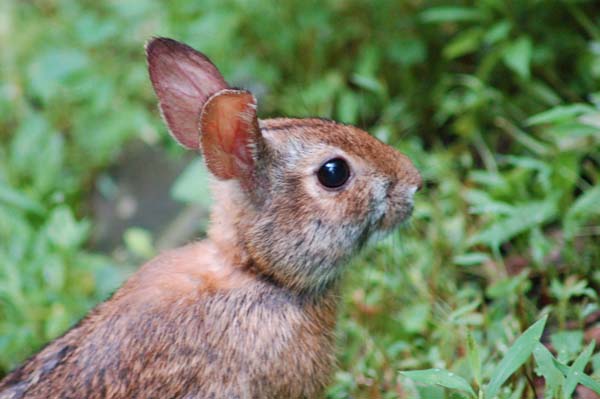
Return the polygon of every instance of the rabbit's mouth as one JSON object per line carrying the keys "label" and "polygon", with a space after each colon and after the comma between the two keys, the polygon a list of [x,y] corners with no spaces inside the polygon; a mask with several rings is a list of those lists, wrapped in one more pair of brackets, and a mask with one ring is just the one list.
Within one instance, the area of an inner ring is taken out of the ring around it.
{"label": "rabbit's mouth", "polygon": [[411,216],[414,207],[412,202],[404,204],[404,205],[401,209],[391,212],[386,213],[380,220],[377,226],[376,230],[386,234],[392,231],[405,221]]}
{"label": "rabbit's mouth", "polygon": [[368,243],[374,243],[384,238],[391,233],[411,216],[413,209],[412,201],[403,204],[402,208],[386,212],[381,216],[372,224],[367,227],[363,233],[363,239],[358,247],[362,247]]}
{"label": "rabbit's mouth", "polygon": [[404,189],[400,192],[397,190],[390,191],[386,197],[386,201],[385,201],[387,209],[379,219],[376,224],[376,230],[385,233],[389,233],[410,217],[414,209],[413,196],[417,189],[416,185]]}

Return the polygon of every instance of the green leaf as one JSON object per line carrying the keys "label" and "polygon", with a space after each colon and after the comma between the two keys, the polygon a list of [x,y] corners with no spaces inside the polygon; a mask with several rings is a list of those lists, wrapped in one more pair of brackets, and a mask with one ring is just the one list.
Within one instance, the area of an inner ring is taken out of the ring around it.
{"label": "green leaf", "polygon": [[[511,189],[510,184],[507,180],[505,176],[497,172],[491,172],[483,170],[475,170],[469,173],[469,180],[471,180],[475,183],[483,186],[492,190],[486,190],[489,191],[494,190],[505,191]],[[490,194],[482,191],[479,195],[485,195],[489,197]]]}
{"label": "green leaf", "polygon": [[531,283],[529,279],[529,275],[525,270],[518,275],[502,278],[488,286],[485,291],[487,296],[495,299],[504,298],[510,301],[514,301],[523,293],[527,292]]}
{"label": "green leaf", "polygon": [[551,393],[552,397],[555,397],[564,382],[564,376],[562,372],[558,370],[554,363],[554,357],[548,349],[542,343],[537,343],[533,353],[537,366],[535,371],[545,379],[545,389]]}
{"label": "green leaf", "polygon": [[565,234],[566,238],[572,238],[577,232],[584,222],[591,217],[600,215],[600,185],[596,185],[590,189],[586,190],[580,197],[576,199],[567,212],[563,221]]}
{"label": "green leaf", "polygon": [[40,197],[54,190],[61,190],[68,179],[61,179],[65,145],[63,136],[58,133],[49,122],[46,116],[39,112],[28,112],[23,116],[24,120],[16,130],[10,143],[9,162],[12,174],[16,178],[21,179],[24,185],[31,187],[31,191],[36,193]]}
{"label": "green leaf", "polygon": [[[514,389],[510,396],[506,397],[506,399],[522,399],[525,397],[523,392],[524,392],[526,384],[526,381],[523,379],[519,379],[521,380],[518,380]],[[479,397],[483,399],[483,396]]]}
{"label": "green leaf", "polygon": [[481,244],[485,244],[491,247],[496,247],[521,233],[526,231],[534,227],[542,225],[555,217],[558,211],[556,198],[548,198],[547,200],[536,202],[532,202],[514,207],[510,215],[492,223],[491,225],[470,238],[469,245]]}
{"label": "green leaf", "polygon": [[526,124],[530,126],[557,122],[562,121],[571,120],[582,114],[594,111],[594,108],[586,104],[578,103],[573,104],[557,106],[543,112],[533,115],[526,120]]}
{"label": "green leaf", "polygon": [[544,260],[550,253],[554,249],[555,245],[542,231],[540,227],[532,229],[529,235],[529,247],[531,250],[532,259],[539,265],[544,265]]}
{"label": "green leaf", "polygon": [[454,59],[473,52],[479,49],[482,39],[483,30],[480,28],[473,28],[460,33],[449,42],[443,49],[443,55],[448,59]]}
{"label": "green leaf", "polygon": [[427,49],[425,45],[421,40],[409,38],[405,38],[392,42],[389,49],[389,56],[394,61],[405,66],[410,66],[424,62],[427,57]]}
{"label": "green leaf", "polygon": [[472,252],[456,256],[453,258],[453,262],[458,265],[463,266],[467,266],[480,265],[490,260],[489,254],[482,252]]}
{"label": "green leaf", "polygon": [[75,219],[71,210],[68,206],[63,205],[54,209],[50,215],[49,219],[46,226],[48,236],[51,242],[60,248],[65,249],[74,248],[86,239],[90,226],[89,222],[84,220],[79,222]]}
{"label": "green leaf", "polygon": [[505,202],[495,200],[487,191],[472,189],[466,191],[465,198],[471,206],[468,211],[472,214],[483,214],[506,215],[510,215],[515,209],[513,206]]}
{"label": "green leaf", "polygon": [[210,176],[207,168],[202,159],[196,159],[191,162],[177,179],[172,187],[171,192],[172,197],[177,200],[188,203],[196,203],[208,208],[212,205],[212,200],[211,193],[209,188],[210,184]]}
{"label": "green leaf", "polygon": [[337,115],[340,120],[345,123],[351,124],[355,123],[359,116],[360,104],[359,105],[360,98],[351,91],[344,91],[340,96],[337,105]]}
{"label": "green leaf", "polygon": [[482,366],[480,352],[479,347],[475,339],[470,331],[469,331],[467,335],[467,357],[472,374],[478,387],[481,386],[481,370]]}
{"label": "green leaf", "polygon": [[56,337],[60,334],[64,332],[69,325],[69,316],[66,310],[64,305],[60,303],[53,303],[50,308],[47,317],[44,327],[44,333],[46,339],[52,339]]}
{"label": "green leaf", "polygon": [[420,19],[422,22],[429,23],[456,22],[475,21],[485,18],[485,14],[480,9],[474,8],[455,6],[442,6],[438,7],[431,7],[427,9],[420,14]]}
{"label": "green leaf", "polygon": [[66,270],[64,262],[60,258],[60,257],[54,254],[50,254],[44,257],[43,266],[43,274],[45,287],[51,292],[56,293],[60,293],[63,288],[66,281]]}
{"label": "green leaf", "polygon": [[402,316],[400,321],[406,332],[413,334],[422,334],[425,330],[430,319],[430,315],[431,311],[429,303],[418,303],[408,306],[403,309]]}
{"label": "green leaf", "polygon": [[90,12],[82,15],[79,19],[75,21],[75,26],[79,39],[85,44],[91,46],[97,46],[113,37],[118,36],[119,30],[117,22],[109,19],[100,19],[95,15]]}
{"label": "green leaf", "polygon": [[580,375],[584,373],[584,369],[589,361],[594,349],[595,345],[595,341],[592,341],[586,348],[576,359],[566,374],[566,380],[563,386],[563,394],[565,398],[569,398],[574,391],[579,381]]}
{"label": "green leaf", "polygon": [[477,396],[469,384],[461,377],[453,373],[446,370],[436,369],[428,369],[426,370],[418,370],[401,372],[402,375],[413,380],[413,381],[427,385],[436,385],[465,392],[473,397]]}
{"label": "green leaf", "polygon": [[[600,394],[600,383],[596,381],[588,375],[582,373],[578,375],[578,382],[583,385],[597,393]],[[559,361],[555,359],[553,359],[555,365],[564,375],[568,374],[570,368]]]}
{"label": "green leaf", "polygon": [[523,36],[506,47],[503,53],[503,60],[506,65],[523,79],[528,79],[530,75],[530,65],[532,54],[532,43],[530,38]]}
{"label": "green leaf", "polygon": [[370,91],[380,96],[384,96],[386,91],[385,86],[378,80],[374,77],[363,74],[354,74],[352,77],[352,82],[361,88],[365,90]]}
{"label": "green leaf", "polygon": [[125,231],[124,236],[124,241],[128,250],[137,256],[144,258],[149,258],[155,254],[154,247],[152,244],[152,234],[143,228],[133,228],[129,228]]}
{"label": "green leaf", "polygon": [[492,377],[490,382],[485,389],[485,397],[491,399],[497,394],[500,388],[505,381],[526,362],[538,343],[543,332],[545,324],[547,320],[547,315],[542,318],[527,329],[514,343],[508,350],[505,356],[492,372]]}
{"label": "green leaf", "polygon": [[548,135],[551,140],[562,150],[582,149],[589,148],[590,139],[592,142],[600,142],[600,127],[584,124],[577,121],[567,120],[544,126],[544,133]]}
{"label": "green leaf", "polygon": [[7,184],[0,180],[0,203],[5,203],[5,204],[14,208],[19,209],[37,214],[44,214],[44,207],[38,202],[32,199],[25,194],[11,187]]}
{"label": "green leaf", "polygon": [[485,33],[484,38],[484,42],[489,45],[495,44],[497,42],[506,39],[512,28],[511,24],[508,20],[504,20],[494,25]]}
{"label": "green leaf", "polygon": [[45,101],[49,101],[51,98],[56,96],[66,88],[64,84],[66,80],[84,69],[88,65],[89,61],[86,54],[81,51],[77,48],[58,48],[44,47],[44,51],[39,54],[30,62],[27,70],[29,78],[28,83],[33,91]]}
{"label": "green leaf", "polygon": [[[567,300],[573,297],[585,296],[595,300],[598,296],[595,290],[589,287],[586,279],[580,280],[573,276],[564,280],[564,284],[555,278],[551,281],[550,291],[558,300]],[[570,337],[562,341],[567,342],[571,348],[576,343],[580,346],[583,339],[583,332],[579,330],[573,331],[560,331],[554,334],[553,337],[564,336]],[[580,347],[577,347],[571,351],[578,354]],[[575,337],[579,337],[578,341]]]}
{"label": "green leaf", "polygon": [[455,310],[448,315],[447,318],[449,322],[456,323],[460,322],[464,317],[469,315],[473,313],[480,305],[480,300],[473,300]]}

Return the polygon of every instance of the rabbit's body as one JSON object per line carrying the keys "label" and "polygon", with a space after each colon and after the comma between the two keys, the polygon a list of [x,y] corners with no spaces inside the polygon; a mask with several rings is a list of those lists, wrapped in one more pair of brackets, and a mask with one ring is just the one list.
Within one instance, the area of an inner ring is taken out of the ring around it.
{"label": "rabbit's body", "polygon": [[372,235],[389,232],[412,213],[412,195],[421,184],[420,176],[407,157],[357,128],[321,119],[282,119],[257,120],[255,100],[249,92],[229,89],[215,67],[199,52],[169,39],[154,39],[147,48],[150,74],[165,120],[176,140],[190,149],[202,149],[209,171],[216,177],[213,189],[215,198],[207,240],[164,253],[140,268],[110,299],[96,308],[82,321],[0,382],[0,399],[40,398],[241,398],[321,398],[334,364],[334,336],[338,287],[343,263],[361,248]]}
{"label": "rabbit's body", "polygon": [[98,307],[79,324],[62,337],[53,342],[21,368],[16,370],[0,384],[0,399],[97,398],[311,398],[320,393],[328,380],[333,361],[333,329],[335,322],[335,292],[331,291],[317,301],[310,297],[292,294],[288,290],[258,278],[250,272],[228,266],[212,242],[204,241],[165,253],[145,265],[108,301]]}

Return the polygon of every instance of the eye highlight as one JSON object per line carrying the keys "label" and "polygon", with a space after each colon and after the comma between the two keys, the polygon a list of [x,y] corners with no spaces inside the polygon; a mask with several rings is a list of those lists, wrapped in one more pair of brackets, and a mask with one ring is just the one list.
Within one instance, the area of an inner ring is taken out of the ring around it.
{"label": "eye highlight", "polygon": [[317,176],[320,183],[327,188],[338,188],[346,183],[350,175],[350,170],[346,161],[341,158],[333,158],[324,163],[317,172]]}

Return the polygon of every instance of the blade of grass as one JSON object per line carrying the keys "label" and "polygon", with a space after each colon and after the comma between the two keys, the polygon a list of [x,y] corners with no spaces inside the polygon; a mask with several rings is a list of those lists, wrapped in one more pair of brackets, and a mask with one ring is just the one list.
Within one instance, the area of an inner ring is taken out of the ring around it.
{"label": "blade of grass", "polygon": [[[600,394],[600,382],[598,382],[586,374],[582,373],[578,375],[578,382],[583,385],[597,393]],[[554,364],[562,373],[566,375],[568,373],[570,368],[556,359],[553,359]]]}
{"label": "blade of grass", "polygon": [[551,352],[541,343],[537,343],[533,353],[536,362],[538,374],[542,375],[545,381],[545,390],[551,392],[554,398],[563,384],[565,379],[563,373],[555,366],[554,362],[555,359]]}
{"label": "blade of grass", "polygon": [[436,369],[428,369],[426,370],[418,370],[401,372],[402,375],[415,381],[427,385],[436,385],[451,389],[459,390],[467,393],[473,397],[477,396],[469,384],[461,377],[453,373],[446,370]]}
{"label": "blade of grass", "polygon": [[595,341],[592,341],[580,355],[576,359],[566,374],[566,380],[563,386],[563,394],[565,398],[571,397],[579,381],[579,376],[583,374],[585,367],[589,361],[594,349],[595,345]]}
{"label": "blade of grass", "polygon": [[481,360],[479,347],[473,336],[471,332],[468,332],[467,337],[467,355],[470,368],[474,379],[478,387],[482,386],[481,385]]}
{"label": "blade of grass", "polygon": [[485,390],[485,397],[489,399],[493,398],[497,393],[502,384],[517,370],[523,365],[532,353],[542,334],[548,316],[544,316],[525,331],[508,350],[505,356],[492,373],[492,378]]}

